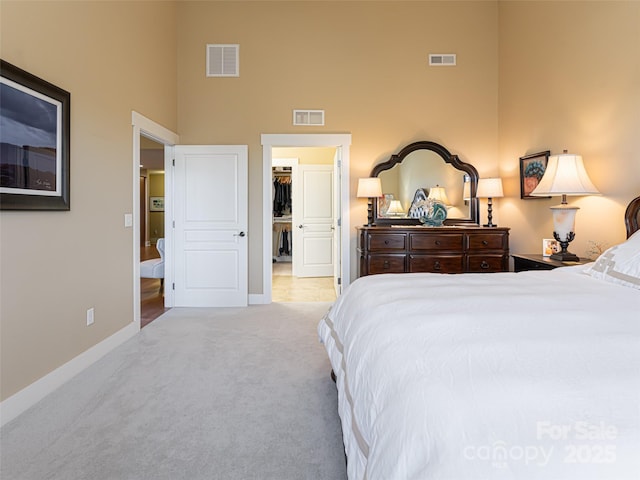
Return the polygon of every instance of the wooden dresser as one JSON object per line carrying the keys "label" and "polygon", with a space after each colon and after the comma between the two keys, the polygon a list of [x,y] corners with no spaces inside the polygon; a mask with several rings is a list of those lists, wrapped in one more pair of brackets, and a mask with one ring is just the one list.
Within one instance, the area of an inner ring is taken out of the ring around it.
{"label": "wooden dresser", "polygon": [[508,228],[399,226],[365,226],[358,229],[359,276],[387,273],[403,273],[424,272],[447,273],[489,272],[508,271],[509,257]]}

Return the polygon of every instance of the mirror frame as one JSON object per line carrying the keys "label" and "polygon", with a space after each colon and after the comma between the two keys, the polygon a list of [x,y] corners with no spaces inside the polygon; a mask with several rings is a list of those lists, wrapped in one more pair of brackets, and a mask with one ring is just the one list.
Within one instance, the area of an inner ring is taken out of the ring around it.
{"label": "mirror frame", "polygon": [[[393,154],[386,162],[376,165],[371,172],[370,177],[377,177],[382,172],[390,169],[396,165],[402,163],[405,157],[417,150],[429,150],[434,152],[440,156],[444,162],[465,173],[470,177],[470,186],[471,198],[469,201],[469,210],[470,214],[468,218],[447,218],[443,225],[469,225],[467,226],[479,225],[479,203],[476,194],[479,175],[476,169],[473,165],[461,161],[457,155],[453,155],[443,146],[434,142],[428,141],[419,141],[410,144],[401,149],[397,154]],[[375,225],[416,225],[420,224],[419,219],[411,218],[396,218],[378,217],[378,202],[373,200],[372,217],[369,222]]]}

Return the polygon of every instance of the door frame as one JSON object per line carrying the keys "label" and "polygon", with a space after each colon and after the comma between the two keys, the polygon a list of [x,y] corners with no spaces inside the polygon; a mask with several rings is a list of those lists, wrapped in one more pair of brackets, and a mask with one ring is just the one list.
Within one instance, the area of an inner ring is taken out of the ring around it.
{"label": "door frame", "polygon": [[[171,163],[173,147],[179,140],[179,136],[175,133],[141,114],[132,110],[133,144],[133,159],[132,163],[133,181],[133,203],[132,207],[133,217],[133,264],[132,268],[133,274],[133,322],[140,328],[141,307],[140,302],[140,216],[139,212],[140,206],[139,190],[140,162],[140,136],[143,135],[165,146],[165,237],[168,230],[168,218],[167,211],[172,208],[170,183],[172,179],[169,168]],[[166,267],[170,263],[168,257],[171,253],[172,243],[170,237],[165,239],[165,286],[171,279],[172,272]],[[165,306],[173,306],[172,290],[165,287]]]}
{"label": "door frame", "polygon": [[335,147],[341,149],[341,161],[338,168],[341,172],[339,190],[340,201],[341,241],[341,253],[340,258],[335,260],[340,261],[340,276],[343,289],[350,283],[350,255],[349,248],[350,242],[349,197],[349,151],[351,143],[351,134],[261,134],[261,144],[263,148],[263,293],[261,298],[257,295],[250,295],[250,303],[263,303],[267,304],[272,302],[272,187],[271,183],[272,151],[273,147]]}

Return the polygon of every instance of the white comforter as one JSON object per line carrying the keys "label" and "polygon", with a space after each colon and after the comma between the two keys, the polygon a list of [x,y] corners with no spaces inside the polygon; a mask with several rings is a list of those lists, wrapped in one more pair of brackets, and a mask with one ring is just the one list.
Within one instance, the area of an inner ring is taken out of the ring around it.
{"label": "white comforter", "polygon": [[384,480],[559,479],[640,479],[640,290],[614,285],[586,276],[578,266],[547,272],[449,275],[427,274],[380,275],[358,279],[342,295],[319,325],[319,332],[338,378],[339,402],[350,479]]}

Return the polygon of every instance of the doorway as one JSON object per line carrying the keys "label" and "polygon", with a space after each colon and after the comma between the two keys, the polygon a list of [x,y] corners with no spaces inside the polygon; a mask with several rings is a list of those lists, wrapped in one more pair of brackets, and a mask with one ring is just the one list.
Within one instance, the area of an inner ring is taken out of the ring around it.
{"label": "doorway", "polygon": [[332,162],[334,169],[335,188],[334,195],[335,200],[334,229],[334,272],[333,277],[328,277],[333,284],[333,290],[339,292],[350,282],[349,233],[349,151],[351,140],[351,134],[263,134],[261,138],[263,147],[263,296],[258,300],[255,295],[251,303],[271,303],[273,299],[274,274],[273,263],[273,234],[272,161],[274,157],[274,149],[283,148],[330,147],[336,152]]}
{"label": "doorway", "polygon": [[273,226],[272,245],[272,302],[333,302],[336,298],[333,277],[334,272],[333,229],[333,165],[337,147],[275,147],[272,151]]}
{"label": "doorway", "polygon": [[[159,241],[164,239],[165,216],[164,211],[165,183],[164,166],[164,145],[141,134],[140,139],[140,251],[140,262],[150,261],[155,262],[159,261],[161,255],[158,247]],[[164,278],[152,278],[140,277],[140,325],[142,329],[169,309],[164,306]]]}
{"label": "doorway", "polygon": [[[148,139],[161,146],[162,155],[162,161],[158,169],[164,170],[171,162],[173,147],[178,141],[178,135],[135,111],[132,111],[133,143],[133,160],[132,164],[133,174],[133,259],[133,320],[136,325],[141,326],[141,287],[140,262],[147,257],[146,247],[147,238],[142,239],[146,234],[149,214],[141,215],[142,208],[148,213],[148,209],[140,201],[147,196],[142,194],[140,175],[141,165],[145,166],[141,159],[141,152]],[[171,305],[165,295],[161,304],[161,308]],[[164,203],[164,207],[168,208],[170,195]],[[166,218],[163,211],[164,223],[162,229],[166,228]],[[165,251],[170,254],[169,250],[165,241]],[[166,188],[167,181],[165,176],[163,188]],[[164,263],[169,264],[169,257]]]}

